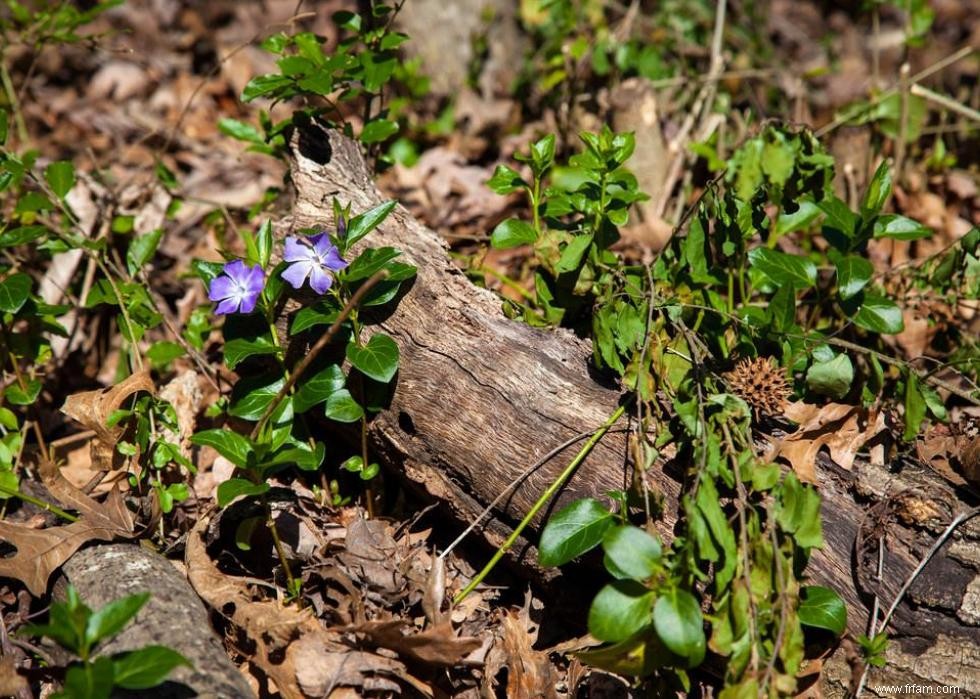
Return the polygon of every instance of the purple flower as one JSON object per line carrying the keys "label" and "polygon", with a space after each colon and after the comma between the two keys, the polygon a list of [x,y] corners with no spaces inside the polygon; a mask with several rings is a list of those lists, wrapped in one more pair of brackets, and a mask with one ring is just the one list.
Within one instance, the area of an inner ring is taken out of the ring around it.
{"label": "purple flower", "polygon": [[251,313],[254,309],[264,285],[264,272],[259,265],[250,268],[241,260],[235,260],[224,265],[222,274],[211,281],[209,289],[209,300],[220,302],[214,312],[219,315],[237,312],[246,313]]}
{"label": "purple flower", "polygon": [[293,237],[286,237],[283,260],[290,263],[282,273],[282,278],[297,290],[301,288],[308,277],[312,289],[317,293],[323,295],[330,287],[333,280],[333,274],[347,267],[348,263],[342,259],[338,249],[331,243],[326,232],[304,239]]}

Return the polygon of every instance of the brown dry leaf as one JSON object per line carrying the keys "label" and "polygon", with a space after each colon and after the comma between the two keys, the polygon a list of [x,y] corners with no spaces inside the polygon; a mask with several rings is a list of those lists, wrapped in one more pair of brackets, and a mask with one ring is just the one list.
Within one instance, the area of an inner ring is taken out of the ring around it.
{"label": "brown dry leaf", "polygon": [[188,536],[185,555],[189,581],[203,600],[213,608],[221,611],[254,645],[254,651],[240,649],[275,683],[283,699],[302,699],[327,696],[337,698],[349,695],[350,686],[369,691],[375,688],[393,691],[395,679],[405,682],[425,696],[432,696],[431,689],[409,674],[403,663],[377,655],[352,650],[340,642],[340,637],[324,629],[308,610],[282,606],[276,601],[254,601],[244,580],[221,573],[208,556],[204,540],[211,518],[203,515]]}
{"label": "brown dry leaf", "polygon": [[132,375],[120,383],[106,389],[82,392],[68,396],[61,410],[66,415],[95,432],[95,439],[91,444],[92,470],[112,471],[117,467],[115,446],[125,429],[123,426],[107,427],[106,422],[112,412],[120,408],[125,400],[134,393],[142,391],[153,393],[155,386],[148,372],[144,371]]}
{"label": "brown dry leaf", "polygon": [[15,658],[11,655],[4,655],[0,660],[0,696],[20,696],[23,691],[30,691],[28,683],[25,677],[17,672],[17,666]]}
{"label": "brown dry leaf", "polygon": [[456,665],[460,660],[481,646],[483,642],[477,637],[458,637],[449,622],[444,623],[419,632],[414,632],[409,621],[402,619],[393,618],[385,620],[377,620],[334,629],[338,631],[353,632],[364,635],[370,644],[395,651],[401,655],[430,665],[449,667]]}
{"label": "brown dry leaf", "polygon": [[788,404],[785,410],[785,416],[799,424],[797,431],[778,441],[767,456],[769,460],[781,455],[791,464],[798,477],[803,481],[815,484],[817,480],[815,466],[817,454],[822,447],[827,447],[833,460],[843,468],[850,469],[859,450],[871,439],[885,429],[884,414],[880,411],[855,406],[831,403],[822,406],[797,402]]}
{"label": "brown dry leaf", "polygon": [[0,560],[0,576],[14,578],[23,582],[34,595],[39,596],[45,592],[49,577],[85,543],[92,540],[111,541],[117,538],[131,538],[133,534],[133,520],[117,487],[113,488],[104,502],[99,503],[68,482],[51,461],[41,463],[40,472],[43,481],[51,495],[65,508],[79,512],[79,520],[68,525],[41,529],[0,521],[0,537],[17,548],[15,555]]}
{"label": "brown dry leaf", "polygon": [[926,464],[950,482],[959,486],[965,485],[966,481],[954,469],[952,464],[961,456],[961,444],[956,435],[952,433],[947,425],[941,424],[935,424],[918,437],[915,444],[916,454],[920,461]]}
{"label": "brown dry leaf", "polygon": [[555,688],[555,679],[552,675],[552,666],[546,654],[532,649],[537,635],[536,625],[532,627],[526,607],[520,610],[506,610],[501,616],[503,635],[501,641],[503,649],[508,658],[507,696],[540,697],[551,699],[556,697]]}

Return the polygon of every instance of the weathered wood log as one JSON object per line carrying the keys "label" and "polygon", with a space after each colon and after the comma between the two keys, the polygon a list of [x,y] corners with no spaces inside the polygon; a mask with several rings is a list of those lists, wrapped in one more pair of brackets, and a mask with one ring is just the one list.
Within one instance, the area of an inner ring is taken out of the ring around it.
{"label": "weathered wood log", "polygon": [[132,622],[118,635],[100,647],[99,652],[110,655],[151,645],[164,645],[176,650],[193,663],[194,668],[180,667],[173,671],[166,682],[156,688],[139,692],[138,696],[157,699],[182,699],[188,697],[208,697],[212,699],[239,698],[244,699],[255,696],[245,679],[228,657],[220,640],[211,627],[207,610],[184,576],[163,556],[132,544],[93,545],[76,553],[62,568],[63,578],[77,589],[82,600],[94,609],[128,595],[150,591],[151,597]]}
{"label": "weathered wood log", "polygon": [[[442,240],[399,206],[372,236],[369,244],[397,246],[418,269],[418,278],[383,327],[399,344],[402,359],[392,406],[371,421],[370,438],[377,456],[406,482],[443,505],[459,522],[469,522],[526,468],[574,435],[597,428],[615,408],[622,395],[616,388],[600,384],[589,372],[590,345],[565,331],[535,329],[503,317],[500,301],[490,292],[473,286],[449,259]],[[912,463],[886,469],[861,463],[848,472],[827,461],[819,466],[826,544],[807,568],[812,582],[831,586],[842,594],[849,607],[849,628],[853,634],[864,633],[874,592],[886,608],[951,517],[969,506],[968,496],[931,472]],[[870,685],[939,682],[961,686],[964,693],[980,695],[980,520],[965,522],[916,579],[896,612],[888,632],[901,642],[891,644],[888,668],[872,673]],[[280,236],[295,228],[329,224],[332,197],[352,204],[356,213],[383,202],[356,144],[338,134],[312,126],[296,130],[291,139],[292,178],[297,194],[293,216],[279,227]],[[623,434],[610,434],[601,442],[563,492],[559,504],[629,484],[631,476]],[[570,458],[574,448],[535,472],[495,510],[481,533],[488,544],[497,547]],[[680,487],[676,474],[654,468],[648,474],[648,486],[665,497],[667,515],[660,525],[664,538],[671,539]],[[868,541],[882,536],[887,546],[880,584],[860,568],[863,555],[854,545],[863,526]],[[527,575],[541,579],[544,573],[534,565],[534,538],[542,523],[539,517],[530,540],[523,541],[520,553]],[[838,696],[849,680],[847,667],[838,665],[827,692]]]}

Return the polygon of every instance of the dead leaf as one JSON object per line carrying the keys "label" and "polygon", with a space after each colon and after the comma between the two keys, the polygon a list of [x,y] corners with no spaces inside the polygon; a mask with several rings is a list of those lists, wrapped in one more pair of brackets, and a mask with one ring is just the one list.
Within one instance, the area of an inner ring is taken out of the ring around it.
{"label": "dead leaf", "polygon": [[885,429],[884,412],[858,406],[830,403],[823,406],[797,402],[788,404],[785,410],[785,416],[799,424],[797,431],[776,442],[767,457],[770,461],[781,455],[789,462],[800,479],[816,485],[817,480],[815,467],[817,455],[822,447],[827,447],[834,462],[843,468],[850,469],[859,450],[870,440]]}
{"label": "dead leaf", "polygon": [[211,520],[211,516],[202,516],[188,535],[185,554],[189,580],[202,599],[213,608],[222,612],[254,646],[254,651],[243,647],[238,650],[252,659],[275,684],[283,699],[302,699],[325,696],[336,697],[350,696],[345,688],[354,687],[369,691],[376,687],[393,691],[395,678],[408,684],[425,696],[432,697],[432,690],[409,673],[403,664],[396,660],[348,648],[337,634],[325,630],[309,610],[283,606],[275,600],[254,601],[245,580],[223,574],[209,558],[204,539]]}
{"label": "dead leaf", "polygon": [[401,655],[430,665],[448,667],[454,666],[463,658],[481,646],[483,642],[477,637],[458,637],[449,622],[444,623],[416,633],[405,619],[392,618],[385,620],[376,620],[334,629],[338,631],[352,632],[364,635],[368,643],[395,651]]}
{"label": "dead leaf", "polygon": [[49,492],[64,508],[78,511],[79,520],[68,525],[41,529],[0,521],[0,537],[18,549],[14,555],[0,560],[0,576],[18,579],[36,596],[42,595],[46,590],[49,577],[84,544],[92,540],[111,541],[117,538],[131,538],[133,534],[133,521],[117,486],[112,489],[104,502],[99,503],[68,482],[52,462],[44,461],[40,468],[41,477]]}
{"label": "dead leaf", "polygon": [[109,388],[78,393],[68,396],[61,410],[66,415],[96,433],[91,445],[92,470],[114,471],[121,465],[122,457],[115,450],[116,445],[125,430],[124,426],[107,427],[106,422],[113,411],[119,409],[127,398],[139,391],[154,392],[155,386],[148,372],[144,371],[132,375],[123,381]]}

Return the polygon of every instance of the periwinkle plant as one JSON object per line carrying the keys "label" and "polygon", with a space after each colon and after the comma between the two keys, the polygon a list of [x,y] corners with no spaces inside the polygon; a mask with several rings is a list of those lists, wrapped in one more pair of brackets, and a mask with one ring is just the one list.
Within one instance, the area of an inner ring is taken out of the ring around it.
{"label": "periwinkle plant", "polygon": [[[396,205],[388,201],[356,217],[335,202],[336,235],[320,229],[285,238],[281,263],[272,265],[273,234],[270,223],[263,224],[256,234],[244,234],[245,255],[222,264],[196,261],[195,270],[208,286],[210,300],[217,303],[213,312],[226,318],[223,328],[225,365],[240,373],[227,406],[227,416],[254,423],[248,435],[223,427],[200,431],[191,438],[196,445],[211,446],[236,466],[235,476],[218,485],[217,502],[222,508],[239,498],[259,498],[292,596],[299,596],[299,583],[290,570],[271,517],[266,495],[271,475],[295,467],[303,471],[318,471],[325,460],[327,446],[309,424],[314,408],[333,422],[359,422],[365,435],[370,412],[379,410],[396,374],[399,357],[397,344],[384,333],[374,333],[368,341],[361,340],[366,323],[361,309],[395,303],[402,283],[415,275],[415,268],[397,260],[402,253],[393,247],[363,248],[354,256],[352,248],[380,224]],[[296,300],[308,299],[307,286],[316,299],[296,312],[288,325],[292,338],[317,326],[329,325],[295,366],[290,364],[276,328],[290,288],[305,291]],[[378,473],[363,442],[362,453],[357,456],[362,476]],[[322,353],[331,343],[345,352]],[[347,369],[336,359],[346,357]]]}

